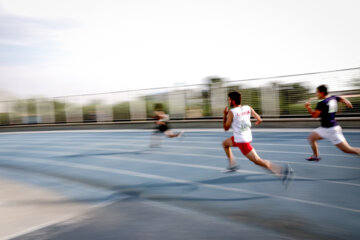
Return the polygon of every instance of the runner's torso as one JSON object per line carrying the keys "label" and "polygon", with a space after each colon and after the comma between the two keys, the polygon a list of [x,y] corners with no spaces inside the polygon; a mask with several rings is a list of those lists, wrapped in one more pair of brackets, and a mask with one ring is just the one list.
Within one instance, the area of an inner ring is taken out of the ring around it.
{"label": "runner's torso", "polygon": [[321,112],[320,116],[321,120],[321,126],[324,127],[328,128],[333,127],[338,125],[338,124],[335,119],[335,116],[338,109],[338,105],[339,97],[335,96],[331,96],[331,97],[326,98],[318,103],[316,107],[316,110],[320,110]]}
{"label": "runner's torso", "polygon": [[231,126],[233,130],[234,140],[236,142],[251,142],[252,140],[251,125],[250,117],[251,119],[251,109],[249,106],[245,105],[246,106],[241,106],[231,109],[231,110],[233,114],[233,119],[232,124]]}

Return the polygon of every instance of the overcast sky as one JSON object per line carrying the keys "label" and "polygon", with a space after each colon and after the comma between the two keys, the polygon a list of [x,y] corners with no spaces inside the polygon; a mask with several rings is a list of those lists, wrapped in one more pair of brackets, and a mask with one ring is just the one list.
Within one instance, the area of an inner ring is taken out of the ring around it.
{"label": "overcast sky", "polygon": [[356,0],[150,0],[0,0],[0,91],[7,91],[26,97],[37,95],[48,96],[56,96],[117,91],[132,89],[203,83],[207,76],[218,76],[230,80],[332,70],[360,66],[360,1]]}

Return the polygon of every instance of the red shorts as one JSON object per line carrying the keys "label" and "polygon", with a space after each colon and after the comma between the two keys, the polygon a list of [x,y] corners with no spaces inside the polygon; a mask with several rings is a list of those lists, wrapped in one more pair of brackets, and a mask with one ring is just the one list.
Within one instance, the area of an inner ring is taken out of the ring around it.
{"label": "red shorts", "polygon": [[231,137],[231,138],[233,146],[236,147],[238,147],[242,153],[242,154],[246,156],[249,152],[253,150],[253,148],[250,142],[240,143],[236,143],[234,140],[234,136]]}

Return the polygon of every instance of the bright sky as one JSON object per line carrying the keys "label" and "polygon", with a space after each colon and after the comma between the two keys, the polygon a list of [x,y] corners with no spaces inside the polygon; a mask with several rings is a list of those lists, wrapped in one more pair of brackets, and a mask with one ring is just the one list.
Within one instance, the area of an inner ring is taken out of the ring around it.
{"label": "bright sky", "polygon": [[207,76],[216,76],[231,80],[330,70],[360,66],[360,1],[354,0],[101,0],[0,0],[0,91],[7,91],[26,97],[37,95],[48,96],[56,96],[117,91],[132,89],[203,83]]}

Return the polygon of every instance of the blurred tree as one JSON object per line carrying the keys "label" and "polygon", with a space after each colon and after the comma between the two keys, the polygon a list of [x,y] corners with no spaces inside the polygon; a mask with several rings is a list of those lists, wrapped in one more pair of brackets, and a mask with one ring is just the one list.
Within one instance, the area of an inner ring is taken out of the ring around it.
{"label": "blurred tree", "polygon": [[8,125],[10,124],[9,113],[0,113],[0,125]]}
{"label": "blurred tree", "polygon": [[211,105],[211,88],[216,87],[222,87],[223,83],[224,83],[224,79],[219,77],[211,76],[212,77],[207,77],[205,80],[206,87],[202,92],[203,103],[202,104],[203,116],[206,117],[210,117],[212,116]]}
{"label": "blurred tree", "polygon": [[84,122],[95,122],[97,121],[96,104],[97,103],[92,103],[94,104],[89,104],[82,107],[83,119]]}
{"label": "blurred tree", "polygon": [[300,102],[299,101],[307,99],[309,96],[309,89],[308,89],[300,84],[301,83],[296,83],[294,84],[287,84],[279,85],[280,94],[280,98],[281,96],[286,97],[287,100],[289,104],[292,104]]}
{"label": "blurred tree", "polygon": [[129,102],[121,102],[113,105],[113,117],[114,121],[130,120],[130,106]]}
{"label": "blurred tree", "polygon": [[55,118],[55,122],[58,123],[65,123],[66,121],[66,120],[65,103],[60,101],[54,100],[54,104]]}
{"label": "blurred tree", "polygon": [[293,84],[279,84],[279,86],[280,108],[281,114],[285,115],[293,113],[292,112],[292,105],[297,104],[301,101],[308,99],[310,95],[309,90],[309,89],[301,85],[301,83],[295,83]]}
{"label": "blurred tree", "polygon": [[31,99],[27,101],[27,105],[28,113],[29,116],[36,116],[37,112],[36,109],[37,111],[36,106],[36,101],[35,99]]}
{"label": "blurred tree", "polygon": [[211,77],[207,79],[209,80],[208,81],[210,86],[217,85],[223,85],[221,84],[225,81],[221,78],[217,77]]}

